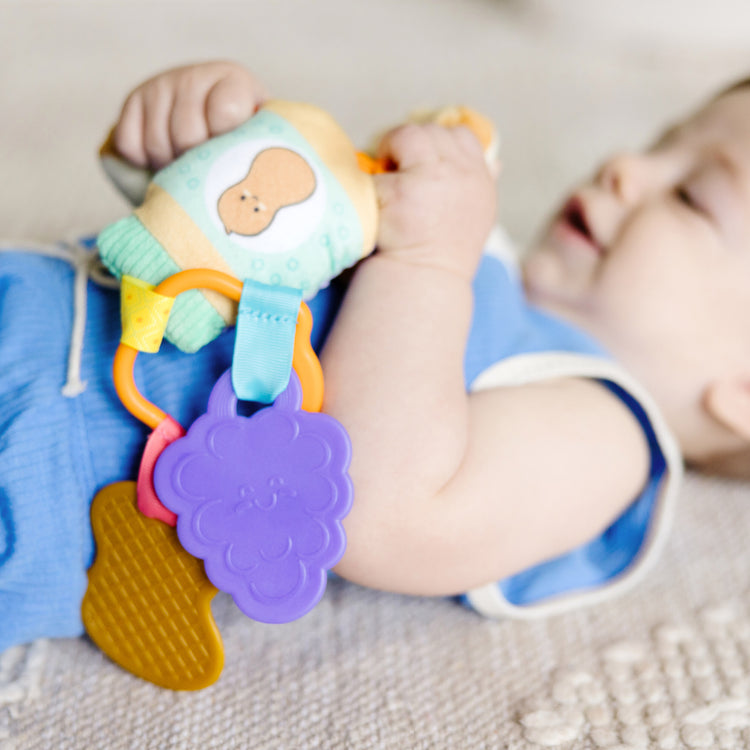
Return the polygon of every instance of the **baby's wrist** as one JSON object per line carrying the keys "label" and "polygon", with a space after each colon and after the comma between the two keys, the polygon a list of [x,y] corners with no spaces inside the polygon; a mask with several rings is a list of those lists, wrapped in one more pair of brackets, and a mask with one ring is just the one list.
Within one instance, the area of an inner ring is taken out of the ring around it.
{"label": "baby's wrist", "polygon": [[460,249],[452,247],[443,248],[434,244],[427,247],[378,247],[375,254],[371,257],[385,260],[408,268],[428,270],[447,274],[461,280],[471,282],[475,275],[481,256],[481,249],[468,248]]}
{"label": "baby's wrist", "polygon": [[383,250],[379,248],[366,259],[364,263],[382,270],[392,276],[397,275],[412,279],[411,283],[430,284],[432,279],[437,283],[444,284],[471,285],[476,271],[476,263],[472,266],[466,264],[452,263],[448,260],[434,257],[430,254],[415,253],[413,247],[403,251],[392,249]]}

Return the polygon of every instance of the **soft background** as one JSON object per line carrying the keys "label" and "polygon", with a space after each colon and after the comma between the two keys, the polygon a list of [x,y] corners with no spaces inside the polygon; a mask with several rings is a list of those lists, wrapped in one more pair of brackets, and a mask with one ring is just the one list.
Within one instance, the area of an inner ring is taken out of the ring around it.
{"label": "soft background", "polygon": [[[223,598],[216,607],[226,644],[227,666],[218,684],[198,694],[170,694],[126,675],[82,639],[18,648],[0,657],[0,748],[485,748],[750,747],[750,617],[748,609],[750,486],[689,475],[671,543],[649,582],[613,604],[532,624],[485,621],[449,601],[402,598],[335,582],[321,605],[299,623],[274,627],[248,622]],[[716,87],[750,72],[750,5],[744,0],[452,0],[343,0],[123,2],[35,2],[0,3],[0,238],[48,241],[96,230],[127,210],[98,170],[95,153],[129,88],[160,69],[199,59],[235,58],[255,69],[275,95],[317,102],[334,113],[358,144],[415,108],[459,102],[475,106],[496,119],[503,137],[502,220],[523,243],[565,190],[613,149],[639,147],[674,118],[690,110]]]}

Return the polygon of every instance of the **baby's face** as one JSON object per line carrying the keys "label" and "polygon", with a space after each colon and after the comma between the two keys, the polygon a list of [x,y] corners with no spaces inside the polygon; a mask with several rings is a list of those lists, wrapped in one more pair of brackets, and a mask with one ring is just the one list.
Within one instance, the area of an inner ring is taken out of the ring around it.
{"label": "baby's face", "polygon": [[681,125],[672,129],[646,152],[618,155],[605,163],[598,173],[576,190],[543,233],[524,264],[524,280],[530,300],[584,327],[661,397],[695,394],[719,368],[743,369],[750,361],[750,86],[719,97]]}

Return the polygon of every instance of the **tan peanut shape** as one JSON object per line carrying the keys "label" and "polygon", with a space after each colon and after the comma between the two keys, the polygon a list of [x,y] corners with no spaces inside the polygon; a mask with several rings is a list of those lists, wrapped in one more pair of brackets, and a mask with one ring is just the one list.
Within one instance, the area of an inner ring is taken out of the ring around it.
{"label": "tan peanut shape", "polygon": [[218,212],[227,234],[234,233],[246,236],[253,236],[262,232],[270,225],[278,211],[282,208],[300,203],[310,197],[315,190],[316,182],[315,174],[303,157],[287,148],[275,147],[261,151],[254,159],[246,177],[223,192],[218,201]]}

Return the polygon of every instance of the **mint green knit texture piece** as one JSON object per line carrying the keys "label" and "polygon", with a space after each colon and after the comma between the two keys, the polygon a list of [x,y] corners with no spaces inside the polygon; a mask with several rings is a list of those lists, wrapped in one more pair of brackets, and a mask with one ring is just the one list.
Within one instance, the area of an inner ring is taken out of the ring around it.
{"label": "mint green knit texture piece", "polygon": [[[181,270],[136,216],[132,215],[109,226],[99,234],[97,243],[102,261],[115,276],[129,275],[155,285]],[[225,326],[224,320],[199,291],[193,290],[178,295],[173,306],[164,336],[181,350],[191,353],[196,351],[219,335]]]}

